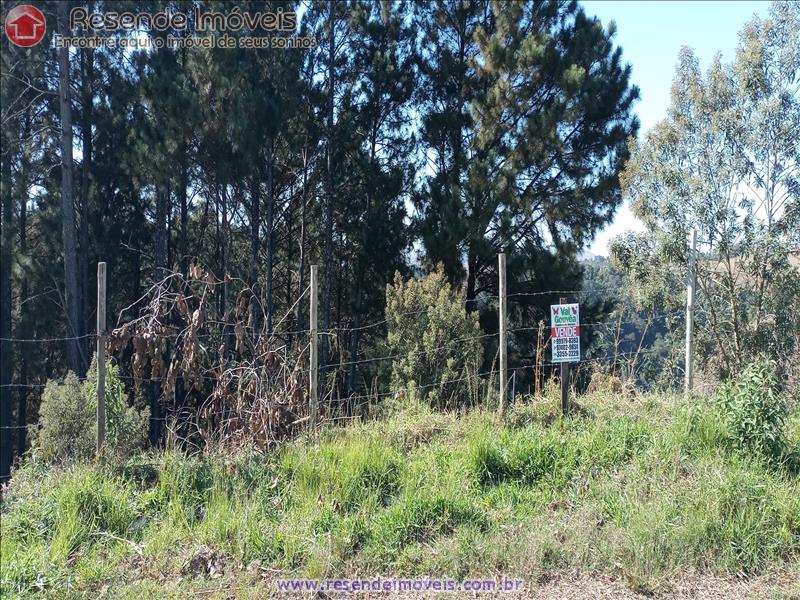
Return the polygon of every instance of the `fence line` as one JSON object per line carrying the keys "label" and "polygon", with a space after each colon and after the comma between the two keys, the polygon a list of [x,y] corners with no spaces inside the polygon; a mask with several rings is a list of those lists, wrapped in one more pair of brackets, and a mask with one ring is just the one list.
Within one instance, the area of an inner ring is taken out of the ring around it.
{"label": "fence line", "polygon": [[[618,360],[621,358],[634,356],[651,354],[658,351],[658,349],[650,348],[621,352],[611,355],[612,354],[596,357],[584,358],[571,364],[598,363],[608,360]],[[532,363],[511,368],[510,370],[515,371],[533,368],[550,367],[560,366],[561,362],[546,362],[544,363]]]}
{"label": "fence line", "polygon": [[[93,332],[79,336],[43,338],[0,338],[0,341],[15,343],[48,343],[77,340],[91,338],[95,338],[97,334]],[[389,319],[385,319],[355,328],[345,327],[333,327],[327,330],[318,329],[319,334],[335,335],[341,333],[360,331],[388,323]],[[656,317],[622,321],[621,324],[628,324],[645,323],[649,320],[661,319],[671,316],[679,316],[683,314],[683,310],[660,313]],[[302,330],[274,331],[270,334],[265,333],[260,337],[278,337],[286,335],[310,334],[310,329],[300,329]],[[235,331],[221,331],[213,333],[209,332],[196,334],[197,338],[205,339],[216,337],[230,337],[238,335]],[[606,321],[580,324],[581,327],[587,327],[619,324],[620,322],[614,319]],[[401,313],[394,318],[400,318],[427,312],[428,308],[420,310]],[[177,338],[185,334],[185,330],[172,333],[157,334],[159,338],[173,337]],[[507,332],[515,332],[537,330],[538,326],[510,328]],[[212,323],[232,328],[236,323],[220,321],[208,321]],[[245,325],[240,325],[243,329],[252,330],[253,326]],[[145,337],[144,335],[130,335],[130,339]],[[550,293],[560,293],[558,292],[546,292]],[[510,293],[509,297],[515,295]]]}
{"label": "fence line", "polygon": [[[584,358],[574,364],[601,363],[608,360],[619,360],[627,357],[651,354],[659,349],[647,348],[643,349],[628,351],[596,357]],[[416,387],[418,389],[425,389],[478,377],[494,374],[497,371],[487,371],[481,373],[469,375],[461,378],[439,382]],[[547,362],[539,363],[524,364],[508,368],[513,372],[536,368],[555,367],[559,366],[561,362]],[[385,392],[356,396],[343,396],[342,400],[383,397],[392,395],[396,392]],[[412,354],[396,355],[364,360],[357,363],[415,355],[433,351],[444,348],[444,345],[430,351],[420,351]],[[4,384],[8,387],[43,388],[48,384],[30,383],[28,384]],[[163,382],[166,378],[141,377],[139,382]],[[135,381],[136,377],[128,375],[116,375],[120,380]],[[220,378],[213,376],[201,376],[202,379],[220,382]],[[292,375],[308,373],[309,369],[299,371],[288,371]],[[499,334],[487,334],[481,337],[495,336]],[[86,379],[79,380],[79,384],[85,383]],[[342,364],[355,364],[351,362]],[[468,339],[479,339],[478,337]]]}
{"label": "fence line", "polygon": [[[671,317],[676,317],[683,314],[682,310],[664,312],[645,318],[621,321],[617,319],[595,322],[580,323],[579,327],[597,327],[605,325],[612,325],[645,324]],[[9,338],[2,338],[2,341],[19,342],[49,342],[75,340],[96,336],[95,332],[81,336],[64,338],[35,338],[31,339]],[[328,330],[318,330],[320,334],[330,334],[334,335],[338,332],[355,331],[387,322],[387,319],[370,325],[357,328],[332,328]],[[237,332],[219,332],[215,333],[201,333],[196,335],[197,338],[235,336]],[[310,330],[298,330],[286,332],[274,332],[261,337],[276,337],[281,335],[305,333],[309,334]],[[539,325],[508,328],[508,332],[537,331]],[[473,337],[456,338],[450,342],[480,339],[497,335],[497,332]],[[184,330],[174,334],[160,334],[155,337],[178,337],[184,334]],[[421,313],[426,311],[413,311],[408,313],[403,313],[399,316]],[[131,335],[129,339],[147,337],[143,335]],[[545,329],[549,329],[550,325],[544,325]],[[232,322],[225,325],[233,326]]]}
{"label": "fence line", "polygon": [[[470,374],[456,378],[415,386],[414,390],[421,390],[439,387],[472,379],[480,379],[497,373],[493,370]],[[597,363],[608,359],[652,353],[657,349],[643,349],[638,351],[630,351],[622,352],[612,355],[582,359],[574,364],[582,364]],[[398,395],[398,391],[390,391],[356,395],[342,396],[341,400],[350,402],[360,400],[373,400]],[[233,415],[238,416],[252,414],[253,411],[241,411],[234,408],[210,412],[198,411],[203,416],[214,416]],[[546,362],[548,363],[535,363],[509,368],[510,371],[515,372],[538,367],[558,367],[561,363]],[[168,421],[176,417],[150,417],[151,420]]]}
{"label": "fence line", "polygon": [[[0,341],[16,343],[47,343],[69,341],[91,338],[95,338],[97,334],[93,332],[77,336],[38,338],[0,338]],[[507,294],[506,298],[566,294],[576,295],[611,290],[613,288],[593,288],[582,290],[554,290],[538,292],[523,292]],[[318,329],[319,333],[333,335],[339,333],[346,333],[370,329],[388,323],[390,319],[386,318],[357,327],[332,327],[327,330]],[[310,333],[311,329],[299,329],[301,330],[275,331],[269,334],[264,333],[262,337],[277,337],[287,335],[297,335]],[[214,333],[198,333],[197,338],[206,338],[238,335],[235,331],[222,331]],[[391,318],[398,319],[428,312],[428,308],[400,313]],[[207,322],[227,327],[233,327],[236,323],[216,320],[210,320]],[[184,334],[185,330],[172,333],[159,334],[158,337],[179,337]],[[615,323],[616,321],[594,323],[582,323],[581,327]],[[535,330],[536,327],[508,329],[509,332],[514,331]],[[308,291],[308,287],[292,307],[293,309]],[[238,325],[246,330],[254,330],[252,325]],[[623,324],[636,323],[641,320],[623,321]],[[500,297],[492,294],[488,299],[497,299]],[[275,327],[279,326],[289,313],[287,313]],[[675,311],[667,314],[682,314],[683,311]],[[131,338],[143,336],[132,335]]]}
{"label": "fence line", "polygon": [[[506,298],[517,297],[534,297],[548,295],[583,295],[600,292],[618,291],[618,288],[606,287],[600,287],[596,288],[587,288],[579,290],[551,290],[535,292],[517,292],[506,294]],[[490,298],[497,298],[497,296],[490,296]]]}
{"label": "fence line", "polygon": [[[449,340],[446,344],[431,349],[424,349],[409,353],[360,359],[341,362],[333,366],[337,368],[371,363],[436,352],[450,347],[453,343],[480,340],[499,336],[500,371],[499,375],[501,396],[499,402],[501,414],[507,400],[505,396],[508,371],[506,359],[507,353],[507,333],[517,333],[525,331],[542,331],[544,324],[541,320],[536,327],[518,327],[508,331],[505,314],[507,298],[526,298],[546,296],[559,297],[559,304],[566,303],[568,296],[582,296],[617,288],[591,288],[579,290],[547,290],[536,292],[514,292],[508,295],[505,283],[505,255],[501,253],[498,258],[498,286],[499,296],[480,296],[484,299],[499,301],[499,332]],[[317,381],[319,370],[316,360],[318,349],[318,335],[344,335],[350,332],[363,331],[387,324],[391,320],[429,312],[428,308],[411,311],[356,327],[340,327],[320,332],[317,327],[317,298],[316,277],[318,266],[312,264],[310,285],[300,295],[279,321],[278,328],[310,290],[309,329],[284,332],[268,332],[269,337],[278,338],[282,336],[310,334],[310,342],[306,347],[310,352],[310,370],[293,369],[288,373],[293,376],[309,373],[308,397],[310,417],[303,417],[292,425],[311,419],[310,423],[313,428],[317,425],[318,405]],[[0,338],[2,343],[44,343],[96,339],[98,359],[102,360],[105,347],[105,277],[100,277],[101,268],[105,273],[105,263],[98,263],[98,287],[97,332],[75,336],[44,338]],[[599,363],[612,358],[615,365],[627,355],[632,356],[631,369],[640,356],[655,352],[656,348],[642,348],[645,333],[654,320],[671,317],[671,313],[662,313],[657,316],[653,313],[645,319],[623,321],[619,318],[601,322],[583,323],[583,327],[615,326],[618,332],[622,324],[645,323],[637,351],[619,352],[619,336],[615,340],[615,354],[580,360],[580,354],[577,363]],[[692,231],[690,251],[691,260],[687,287],[686,336],[686,394],[691,394],[692,338],[693,315],[692,310],[694,287],[692,279],[693,273],[694,245],[696,233]],[[541,363],[537,362],[511,368],[515,382],[517,372],[528,368],[539,369],[554,366],[561,366],[562,392],[562,412],[565,417],[569,414],[567,401],[569,392],[569,363],[559,362]],[[103,399],[105,360],[98,368],[97,405],[98,456],[102,445],[102,438],[106,423]],[[255,327],[227,322],[220,322],[226,329],[218,333],[196,333],[198,338],[215,338],[238,334],[237,327],[256,332]],[[446,385],[474,378],[479,379],[497,373],[493,363],[490,371],[418,386],[419,390]],[[393,392],[344,397],[346,401],[353,402],[362,399],[375,399],[393,394]],[[48,384],[35,384],[5,383],[1,387],[18,388],[43,388]],[[195,408],[196,416],[231,415],[230,409],[209,413]],[[200,375],[202,379],[220,381],[223,374],[232,375],[233,371],[226,370],[211,377]],[[27,425],[2,425],[0,430],[26,430]],[[177,339],[187,332],[183,329],[163,338],[173,336]],[[146,295],[124,309],[119,316],[146,298]],[[150,421],[168,421],[170,417],[155,417],[151,415]],[[156,412],[160,412],[161,398],[154,398]],[[162,288],[164,283],[178,274],[170,274],[158,285]],[[143,322],[143,315],[129,323]],[[255,357],[252,364],[266,354],[262,353],[259,357]],[[230,326],[234,326],[234,331],[225,331]],[[542,356],[537,346],[537,359]],[[124,377],[140,381],[144,378]],[[3,461],[11,456],[6,456],[4,447]],[[163,378],[150,378],[160,382]],[[242,414],[252,414],[251,410]],[[540,332],[538,345],[542,338]],[[157,431],[157,426],[150,429]]]}
{"label": "fence line", "polygon": [[[409,353],[384,356],[330,364],[329,367],[335,367],[350,366],[354,364],[363,364],[431,353],[447,348],[450,344],[461,341],[468,341],[498,336],[498,333],[494,333],[466,338],[456,338],[444,345],[427,350],[422,350]],[[650,354],[658,351],[658,349],[648,348],[637,350],[620,352],[599,357],[583,358],[575,364],[594,362],[624,358],[625,356]],[[166,376],[160,377],[142,377],[138,378],[132,375],[123,375],[119,374],[115,376],[119,379],[133,382],[137,380],[144,383],[162,382],[166,381]],[[546,362],[542,363],[530,363],[508,368],[511,372],[530,368],[559,366],[559,362]],[[45,388],[47,383],[11,383],[0,385],[0,387],[25,388]],[[293,375],[309,374],[310,369],[304,369],[298,370],[288,369],[286,374]],[[199,375],[198,377],[203,380],[220,382],[221,378],[214,375]],[[241,367],[233,370],[241,370],[246,368]],[[492,371],[481,374],[482,375],[488,374]],[[87,381],[83,379],[79,383]]]}
{"label": "fence line", "polygon": [[[605,325],[611,325],[615,326],[622,325],[637,324],[641,323],[643,324],[652,323],[656,321],[665,319],[683,314],[683,311],[670,311],[672,312],[659,313],[658,316],[649,317],[645,319],[640,319],[621,321],[615,319],[599,322],[580,323],[579,328],[585,328],[597,327]],[[521,327],[508,330],[511,331],[518,332],[521,331],[537,331],[539,326],[531,327]],[[551,326],[545,325],[546,330]]]}
{"label": "fence line", "polygon": [[4,342],[35,343],[43,343],[79,340],[89,338],[95,338],[97,333],[88,333],[78,336],[45,338],[0,338],[0,341]]}
{"label": "fence line", "polygon": [[[334,368],[378,362],[413,356],[428,354],[449,348],[452,344],[486,339],[499,336],[499,332],[450,339],[440,346],[429,349],[425,349],[409,353],[396,354],[331,363],[328,367]],[[633,324],[646,323],[681,315],[683,311],[671,311],[652,316],[646,319],[640,319],[621,321],[614,319],[604,321],[585,323],[579,325],[584,328]],[[31,383],[27,384],[10,383],[0,385],[0,387],[46,387],[45,383]],[[515,333],[527,331],[537,331],[539,326],[525,326],[521,327],[508,328],[508,333]],[[150,377],[142,377],[137,379],[144,382],[163,381],[165,377],[156,378]],[[309,374],[309,369],[291,370],[292,374]],[[201,379],[212,380],[218,380],[218,376],[210,375],[201,375]],[[137,380],[135,376],[123,376],[118,376],[124,379]],[[49,338],[44,340],[24,340],[27,341],[53,341]],[[224,334],[202,334],[208,337]],[[546,363],[539,366],[548,366]],[[231,335],[235,332],[227,332]],[[422,311],[411,311],[417,313]]]}
{"label": "fence line", "polygon": [[[453,338],[433,348],[375,357],[355,358],[325,366],[337,369],[430,354],[449,349],[455,344],[500,337],[501,347],[507,343],[505,334],[538,331],[544,327],[543,320],[536,326],[523,326],[508,328],[503,317],[503,305],[508,298],[525,298],[549,296],[578,296],[608,291],[613,288],[591,288],[579,290],[553,290],[506,293],[501,274],[500,295],[480,295],[481,300],[499,300],[501,319],[498,332]],[[296,350],[301,354],[311,348],[318,335],[344,336],[349,333],[363,331],[387,325],[390,321],[427,313],[429,307],[405,312],[355,327],[335,327],[319,331],[312,318],[310,329],[264,332],[250,325],[209,319],[204,326],[222,326],[222,331],[195,333],[198,339],[223,339],[240,334],[241,329],[278,340],[284,336],[311,336],[311,341],[302,349]],[[250,368],[268,353],[263,353],[245,366],[217,371],[208,368],[202,369],[195,379],[225,384],[235,383],[244,371]],[[675,311],[648,315],[648,317],[623,321],[619,318],[579,324],[585,328],[609,326],[619,329],[620,325],[640,324],[650,326],[654,321],[667,319],[681,313]],[[640,345],[638,350],[578,360],[576,364],[600,364],[606,360],[620,361],[632,356],[634,360],[657,350],[652,348],[644,349]],[[97,332],[76,336],[41,338],[0,338],[3,343],[50,343],[99,338]],[[560,366],[560,362],[536,362],[508,368],[504,363],[500,366],[501,394],[504,390],[503,382],[508,376],[508,369],[514,376],[520,371]],[[482,379],[498,372],[493,364],[492,370],[416,386],[418,391],[474,379]],[[196,417],[235,416],[239,417],[252,415],[254,411],[227,408],[219,411],[208,412],[196,407],[191,409],[184,407]],[[314,380],[319,368],[314,363],[312,350],[312,367],[307,369],[288,368],[274,375],[274,379],[309,375]],[[313,281],[300,295],[274,327],[280,327],[307,294],[311,299],[311,312],[315,310]],[[376,392],[346,396],[339,399],[348,402],[378,399],[394,395],[395,391]],[[139,382],[163,382],[165,377],[138,377],[131,375],[117,375],[121,380]],[[186,328],[182,330],[162,324],[166,328],[172,328],[173,332],[156,334],[156,338],[180,338],[188,333]],[[6,383],[1,387],[40,389],[46,387],[47,383]],[[160,417],[151,415],[149,420],[167,422],[176,418],[176,414]],[[27,429],[27,425],[11,425],[0,427],[5,430]],[[314,385],[308,399],[314,406]],[[131,338],[142,338],[143,334],[133,334]],[[505,348],[500,349],[501,361]],[[500,398],[502,408],[506,399]],[[102,426],[98,420],[98,432]]]}
{"label": "fence line", "polygon": [[[496,373],[493,369],[456,378],[416,386],[415,390],[423,390],[460,382],[472,379],[480,379]],[[652,348],[633,351],[619,352],[613,355],[581,359],[577,364],[598,363],[610,359],[616,359],[627,356],[636,356],[654,352],[658,350]],[[190,413],[195,417],[201,415],[205,417],[212,416],[239,416],[252,414],[253,411],[242,411],[231,408],[210,412],[206,412],[199,408],[194,408]],[[356,395],[344,396],[340,400],[351,402],[361,400],[375,400],[396,395],[397,391],[390,391]],[[529,369],[559,366],[561,363],[546,362],[544,363],[534,363],[508,368],[513,373]],[[1,430],[13,430],[26,429],[36,424],[25,425],[1,426]],[[176,419],[176,414],[166,417],[158,417],[150,416],[148,420],[166,422]],[[45,387],[47,384],[5,384],[10,387]],[[477,339],[499,335],[497,334],[486,334],[482,336],[475,336],[467,339]],[[140,381],[163,381],[163,378],[141,378]],[[131,381],[136,379],[132,376],[118,375],[118,378]],[[396,355],[382,358],[386,359],[409,355]],[[220,381],[215,377],[204,377],[204,379]],[[84,383],[87,379],[79,379],[79,383]],[[370,362],[367,360],[359,362]]]}

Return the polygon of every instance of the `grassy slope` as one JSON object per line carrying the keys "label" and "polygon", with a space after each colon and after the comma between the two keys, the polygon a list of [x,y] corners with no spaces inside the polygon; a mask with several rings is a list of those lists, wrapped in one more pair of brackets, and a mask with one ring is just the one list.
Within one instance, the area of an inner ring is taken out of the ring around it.
{"label": "grassy slope", "polygon": [[[271,457],[246,455],[185,458],[174,454],[146,456],[121,467],[86,466],[50,471],[32,464],[16,474],[2,507],[2,595],[69,597],[85,593],[89,598],[104,590],[114,597],[147,598],[207,589],[236,589],[239,596],[266,594],[273,589],[267,579],[278,576],[345,577],[399,574],[458,578],[505,573],[531,581],[575,567],[622,575],[632,590],[669,590],[669,581],[689,569],[746,575],[777,569],[800,575],[800,479],[795,468],[769,467],[728,450],[719,421],[709,409],[689,408],[673,397],[651,395],[630,400],[597,395],[582,399],[584,415],[561,421],[551,414],[552,400],[519,406],[501,427],[493,415],[477,411],[460,417],[433,413],[418,407],[377,422],[323,430],[318,443],[299,439]],[[800,452],[800,414],[790,420],[790,443]]]}

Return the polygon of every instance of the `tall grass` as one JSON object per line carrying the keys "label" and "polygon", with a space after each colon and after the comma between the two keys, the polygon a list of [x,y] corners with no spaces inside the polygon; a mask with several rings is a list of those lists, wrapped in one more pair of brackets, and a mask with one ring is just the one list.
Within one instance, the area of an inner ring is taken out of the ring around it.
{"label": "tall grass", "polygon": [[[137,594],[153,581],[171,581],[176,590],[214,575],[197,564],[219,563],[227,578],[237,571],[257,578],[260,572],[246,569],[254,561],[267,572],[322,577],[385,574],[470,576],[506,573],[533,579],[560,568],[622,569],[632,589],[658,590],[686,567],[735,574],[757,574],[777,565],[800,565],[800,477],[787,463],[762,460],[731,448],[726,425],[711,403],[684,404],[671,396],[651,396],[634,404],[609,395],[581,398],[582,415],[562,421],[554,408],[540,403],[519,403],[504,424],[480,409],[461,416],[438,414],[425,407],[292,442],[272,455],[247,454],[188,457],[172,453],[143,455],[122,466],[109,464],[49,470],[33,463],[17,472],[2,505],[2,591],[4,597],[68,596],[72,592],[92,595],[105,585]],[[785,443],[790,452],[800,452],[800,416],[796,412],[787,422]]]}

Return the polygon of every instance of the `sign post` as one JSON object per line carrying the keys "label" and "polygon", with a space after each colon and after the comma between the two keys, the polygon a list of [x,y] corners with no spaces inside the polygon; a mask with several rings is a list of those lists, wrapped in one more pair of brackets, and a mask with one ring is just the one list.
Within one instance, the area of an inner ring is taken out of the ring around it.
{"label": "sign post", "polygon": [[561,369],[561,403],[562,415],[566,416],[568,412],[569,374],[569,363],[580,361],[580,344],[579,303],[568,304],[566,298],[561,298],[559,305],[551,305],[551,329],[552,363],[560,363]]}

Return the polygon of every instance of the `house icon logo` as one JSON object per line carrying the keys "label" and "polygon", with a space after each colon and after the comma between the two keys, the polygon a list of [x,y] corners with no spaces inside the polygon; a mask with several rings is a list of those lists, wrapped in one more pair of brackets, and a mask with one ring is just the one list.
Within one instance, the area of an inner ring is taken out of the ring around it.
{"label": "house icon logo", "polygon": [[5,31],[7,36],[12,43],[21,47],[30,47],[40,42],[44,36],[46,31],[46,23],[45,18],[41,11],[34,7],[29,5],[19,5],[10,10],[6,16],[5,23]]}

